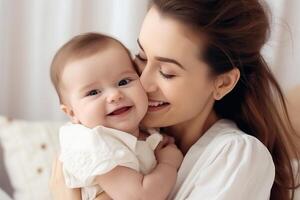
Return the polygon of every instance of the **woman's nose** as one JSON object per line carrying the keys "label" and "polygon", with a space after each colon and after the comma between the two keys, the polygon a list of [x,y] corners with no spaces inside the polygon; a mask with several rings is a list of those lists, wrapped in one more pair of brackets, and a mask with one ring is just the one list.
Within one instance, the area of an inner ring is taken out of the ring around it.
{"label": "woman's nose", "polygon": [[116,103],[120,102],[123,98],[124,97],[122,93],[119,89],[110,89],[110,90],[107,97],[107,102],[110,103]]}
{"label": "woman's nose", "polygon": [[155,80],[155,75],[154,73],[149,71],[145,68],[141,74],[140,77],[140,81],[142,85],[142,86],[147,93],[154,92],[157,90],[157,85],[155,81],[156,79]]}

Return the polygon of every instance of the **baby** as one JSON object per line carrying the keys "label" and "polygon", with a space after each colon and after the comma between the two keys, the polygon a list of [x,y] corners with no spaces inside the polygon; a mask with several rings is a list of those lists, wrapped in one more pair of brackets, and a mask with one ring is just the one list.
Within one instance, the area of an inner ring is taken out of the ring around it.
{"label": "baby", "polygon": [[62,162],[66,185],[71,188],[81,188],[82,199],[93,199],[104,196],[103,190],[113,199],[126,199],[130,200],[139,199],[166,199],[175,183],[177,175],[177,170],[182,162],[183,156],[170,137],[163,136],[153,130],[149,136],[139,130],[139,123],[147,112],[148,104],[147,96],[141,85],[129,52],[120,42],[108,36],[95,33],[88,33],[83,35],[76,36],[67,43],[56,53],[51,66],[51,79],[59,97],[61,109],[72,121],[60,128],[60,139],[61,153],[60,158]]}

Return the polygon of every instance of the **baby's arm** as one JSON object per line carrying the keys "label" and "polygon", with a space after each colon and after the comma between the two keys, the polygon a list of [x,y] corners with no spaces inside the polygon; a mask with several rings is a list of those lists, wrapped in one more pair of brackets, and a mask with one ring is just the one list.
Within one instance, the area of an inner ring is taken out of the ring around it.
{"label": "baby's arm", "polygon": [[119,166],[107,173],[96,177],[96,181],[111,198],[116,200],[120,199],[125,200],[144,200],[151,199],[161,200],[166,199],[168,195],[171,191],[176,181],[177,174],[177,170],[181,164],[182,158],[182,154],[174,144],[170,144],[162,148],[157,151],[157,157],[158,163],[154,170],[150,173],[146,175],[142,175],[142,174],[132,169],[125,167]]}

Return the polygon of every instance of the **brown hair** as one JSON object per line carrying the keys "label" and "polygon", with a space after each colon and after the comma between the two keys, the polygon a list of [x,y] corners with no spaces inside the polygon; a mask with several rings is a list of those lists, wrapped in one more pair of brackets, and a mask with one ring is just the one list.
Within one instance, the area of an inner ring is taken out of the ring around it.
{"label": "brown hair", "polygon": [[59,98],[60,103],[64,102],[61,90],[61,75],[65,66],[69,63],[68,62],[94,55],[94,54],[99,52],[105,50],[112,41],[119,43],[127,52],[129,57],[131,58],[131,55],[129,51],[122,43],[115,39],[109,36],[98,33],[86,33],[74,37],[61,47],[55,55],[51,64],[50,71],[51,80],[54,86]]}
{"label": "brown hair", "polygon": [[[292,135],[296,135],[288,116],[284,97],[279,85],[272,74],[260,52],[269,35],[269,21],[263,6],[256,0],[180,0],[153,0],[154,5],[162,15],[173,18],[189,26],[194,30],[198,30],[199,36],[205,35],[208,39],[204,54],[204,59],[211,68],[212,72],[217,75],[227,72],[234,68],[238,68],[241,73],[241,77],[235,88],[221,100],[215,102],[214,108],[219,117],[233,120],[238,126],[243,131],[258,138],[269,150],[273,158],[276,173],[274,182],[271,193],[271,199],[293,199],[294,195],[294,191],[297,186],[295,182],[291,161],[293,157],[299,160],[299,153],[294,142],[291,138]],[[299,175],[299,167],[296,175]]]}

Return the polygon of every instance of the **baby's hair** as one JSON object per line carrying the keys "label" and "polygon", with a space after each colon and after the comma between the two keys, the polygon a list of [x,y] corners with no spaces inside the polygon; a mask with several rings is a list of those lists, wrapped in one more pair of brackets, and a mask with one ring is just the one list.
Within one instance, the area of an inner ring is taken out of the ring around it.
{"label": "baby's hair", "polygon": [[63,103],[63,98],[61,88],[61,75],[65,66],[71,61],[88,57],[106,49],[114,41],[120,44],[126,51],[131,60],[131,55],[128,49],[119,41],[109,36],[103,34],[97,33],[87,33],[79,35],[74,37],[66,43],[58,50],[53,59],[51,64],[50,73],[52,84],[53,84],[58,95],[60,104]]}

